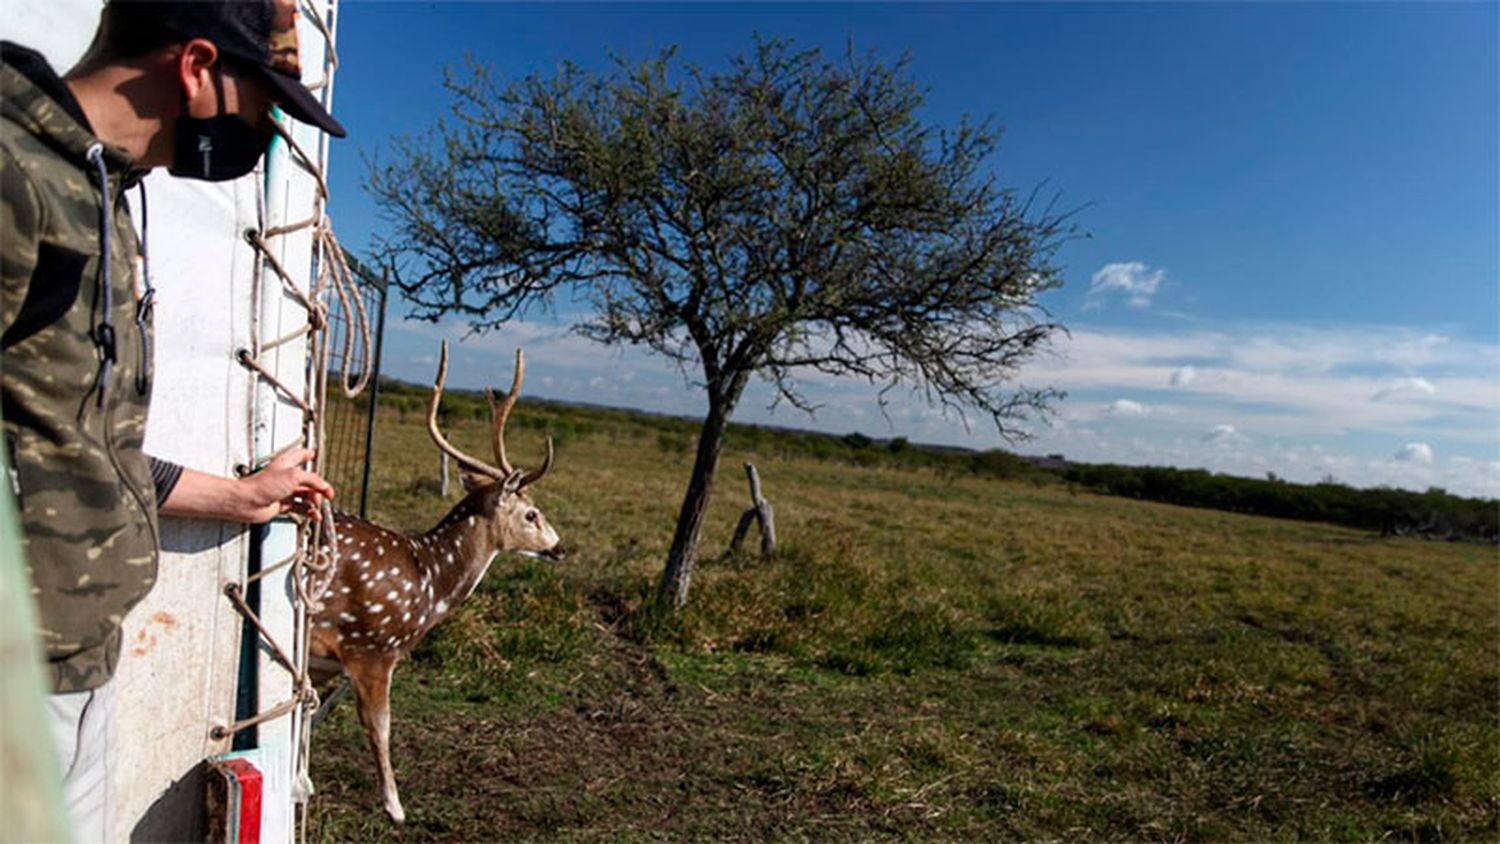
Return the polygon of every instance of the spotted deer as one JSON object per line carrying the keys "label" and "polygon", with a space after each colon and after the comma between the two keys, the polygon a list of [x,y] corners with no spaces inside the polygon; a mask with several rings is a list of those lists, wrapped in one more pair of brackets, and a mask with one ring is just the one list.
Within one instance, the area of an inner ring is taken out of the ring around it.
{"label": "spotted deer", "polygon": [[339,557],[320,609],[311,618],[310,650],[326,678],[340,667],[355,692],[359,718],[374,755],[385,811],[397,824],[405,820],[389,755],[389,689],[395,665],[473,592],[500,551],[556,560],[565,556],[558,535],[535,505],[526,489],[546,474],[554,458],[550,437],[541,467],[530,472],[514,468],[507,458],[504,441],[506,419],[515,404],[523,378],[523,356],[518,349],[512,386],[502,401],[487,392],[491,410],[490,437],[497,466],[489,465],[451,446],[438,427],[437,414],[448,366],[445,342],[428,410],[428,432],[439,448],[458,462],[467,494],[435,527],[422,534],[404,534],[343,513],[334,514]]}

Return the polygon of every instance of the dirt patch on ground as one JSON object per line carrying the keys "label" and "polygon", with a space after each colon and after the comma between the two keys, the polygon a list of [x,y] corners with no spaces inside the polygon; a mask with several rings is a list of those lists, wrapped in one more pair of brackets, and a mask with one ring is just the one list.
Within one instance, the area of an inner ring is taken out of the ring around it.
{"label": "dirt patch on ground", "polygon": [[[601,622],[591,675],[581,676],[554,710],[527,718],[501,718],[454,711],[440,717],[394,713],[392,752],[409,821],[398,831],[381,814],[367,751],[348,703],[316,740],[315,776],[318,788],[310,830],[315,840],[505,840],[671,836],[734,840],[783,835],[848,834],[863,836],[887,831],[900,809],[870,796],[858,773],[825,763],[807,750],[808,701],[774,676],[747,679],[726,690],[694,685],[678,687],[652,653]],[[821,710],[817,730],[825,733],[830,712]]]}

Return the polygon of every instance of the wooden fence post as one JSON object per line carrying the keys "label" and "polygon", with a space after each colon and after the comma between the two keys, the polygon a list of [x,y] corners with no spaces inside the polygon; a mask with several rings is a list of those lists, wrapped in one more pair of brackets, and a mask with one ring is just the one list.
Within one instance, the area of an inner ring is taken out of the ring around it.
{"label": "wooden fence post", "polygon": [[745,465],[752,506],[743,513],[736,527],[729,549],[730,553],[736,552],[748,531],[752,520],[759,520],[761,535],[761,556],[769,556],[774,552],[776,543],[773,505],[762,496],[760,482],[757,471],[752,463],[746,461]]}

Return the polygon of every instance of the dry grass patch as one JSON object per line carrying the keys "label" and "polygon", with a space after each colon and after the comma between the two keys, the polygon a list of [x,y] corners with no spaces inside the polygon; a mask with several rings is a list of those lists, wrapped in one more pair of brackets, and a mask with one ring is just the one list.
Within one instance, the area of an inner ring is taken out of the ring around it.
{"label": "dry grass patch", "polygon": [[[729,451],[688,609],[668,618],[649,609],[687,470],[674,427],[602,416],[570,429],[553,473],[535,492],[573,552],[561,567],[500,560],[473,599],[396,674],[393,755],[412,821],[398,832],[378,816],[363,742],[350,708],[341,708],[316,737],[315,840],[967,839],[1492,840],[1500,836],[1500,563],[1493,548],[1381,539],[1351,530],[1158,505],[918,469],[863,467],[786,455],[763,437],[756,453]],[[425,528],[447,508],[429,489],[437,460],[415,417],[381,426],[376,515],[395,524]],[[776,508],[784,549],[770,560],[720,556],[745,500],[737,464],[754,458]],[[484,449],[483,427],[470,421],[452,426],[459,448]],[[543,429],[526,426],[511,437],[516,454],[538,454]]]}

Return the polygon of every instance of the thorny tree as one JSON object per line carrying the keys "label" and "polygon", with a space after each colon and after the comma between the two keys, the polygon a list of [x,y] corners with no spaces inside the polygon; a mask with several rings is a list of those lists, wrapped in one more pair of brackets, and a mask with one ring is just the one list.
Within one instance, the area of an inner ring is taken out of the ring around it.
{"label": "thorny tree", "polygon": [[1005,437],[1017,436],[1019,419],[1047,407],[1055,392],[1006,386],[1059,327],[1037,303],[1037,294],[1061,283],[1052,256],[1072,231],[1066,216],[997,184],[987,166],[999,136],[987,123],[962,122],[944,131],[924,124],[916,116],[923,99],[903,60],[890,66],[852,52],[836,61],[773,39],[734,59],[721,74],[683,65],[672,50],[636,66],[621,61],[603,75],[566,65],[553,78],[530,77],[501,86],[479,65],[463,80],[448,76],[454,114],[424,138],[402,140],[369,170],[368,186],[393,230],[378,246],[420,319],[461,314],[478,330],[493,329],[564,292],[593,306],[576,328],[600,343],[644,345],[700,376],[708,407],[658,598],[677,607],[685,601],[726,426],[752,373],[769,380],[780,399],[811,409],[793,380],[798,371],[862,377],[889,389],[904,384],[945,408],[987,415]]}

